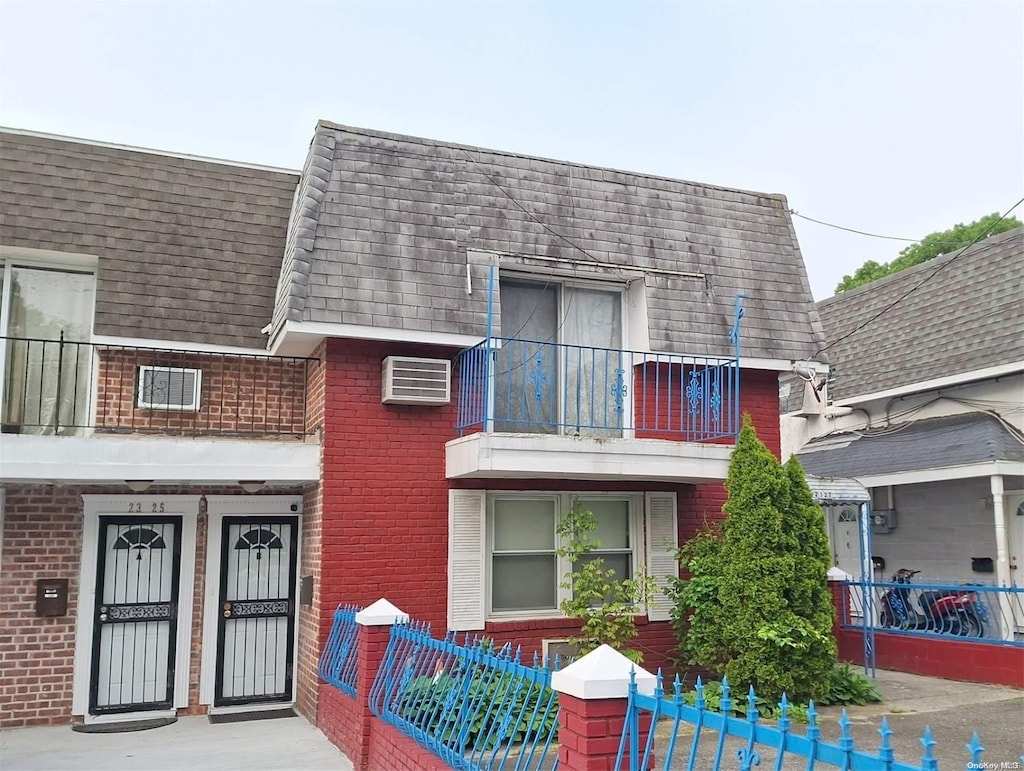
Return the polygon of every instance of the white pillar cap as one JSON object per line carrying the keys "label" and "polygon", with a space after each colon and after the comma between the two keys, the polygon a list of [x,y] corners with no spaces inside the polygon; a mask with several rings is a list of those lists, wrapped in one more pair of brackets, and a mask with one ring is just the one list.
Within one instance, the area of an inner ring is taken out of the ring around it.
{"label": "white pillar cap", "polygon": [[638,666],[607,644],[603,645],[561,670],[553,673],[551,677],[551,689],[585,700],[596,699],[627,698],[631,672],[635,672],[635,677],[639,693],[653,694],[656,682],[656,676]]}
{"label": "white pillar cap", "polygon": [[362,626],[388,626],[398,623],[407,623],[410,616],[382,597],[371,605],[356,613],[355,618],[356,623]]}
{"label": "white pillar cap", "polygon": [[836,566],[832,566],[827,573],[827,581],[845,581],[850,580],[854,577]]}

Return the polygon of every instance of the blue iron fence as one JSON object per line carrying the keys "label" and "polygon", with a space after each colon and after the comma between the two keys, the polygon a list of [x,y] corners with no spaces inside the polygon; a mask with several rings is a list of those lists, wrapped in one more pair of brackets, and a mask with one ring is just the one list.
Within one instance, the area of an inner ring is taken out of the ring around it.
{"label": "blue iron fence", "polygon": [[1024,646],[1024,587],[947,583],[907,583],[852,580],[844,582],[842,623],[849,628],[871,627],[875,632],[882,632]]}
{"label": "blue iron fence", "polygon": [[456,364],[459,377],[457,427],[461,434],[471,430],[519,433],[563,433],[603,437],[621,436],[623,431],[685,441],[700,441],[735,436],[739,429],[739,359],[662,354],[509,338],[489,338],[459,354]]}
{"label": "blue iron fence", "polygon": [[532,665],[522,664],[518,649],[514,653],[508,644],[496,651],[486,638],[465,639],[461,646],[452,632],[440,640],[432,638],[427,624],[394,625],[384,660],[370,692],[370,704],[373,714],[395,726],[456,769],[544,769],[548,771],[558,768],[556,740],[559,707],[556,693],[550,689],[551,668],[534,659]]}
{"label": "blue iron fence", "polygon": [[357,655],[359,627],[356,623],[355,616],[359,608],[353,605],[341,605],[335,612],[331,630],[319,661],[318,672],[323,681],[333,685],[348,695],[356,696],[358,661]]}
{"label": "blue iron fence", "polygon": [[[730,767],[736,766],[741,771],[749,771],[756,766],[771,766],[776,771],[786,768],[800,768],[809,771],[820,765],[851,771],[937,771],[938,765],[934,753],[936,742],[927,726],[920,741],[924,753],[917,763],[897,762],[890,739],[893,733],[884,717],[879,729],[880,741],[877,750],[856,749],[850,723],[845,708],[838,721],[840,731],[837,744],[823,741],[817,713],[812,702],[807,709],[808,724],[803,734],[792,731],[792,707],[783,695],[774,726],[762,723],[758,708],[758,699],[751,686],[745,700],[745,717],[736,717],[727,679],[723,679],[718,711],[709,708],[702,683],[698,678],[693,704],[685,699],[678,676],[674,681],[672,695],[665,695],[662,676],[658,673],[654,695],[639,694],[633,677],[630,686],[626,720],[614,769],[621,769],[625,760],[630,771],[651,768],[653,757],[664,770],[684,767],[674,757],[683,724],[693,734],[687,738],[689,758],[684,759],[687,771],[697,768],[720,769],[728,754]],[[654,750],[656,731],[652,730],[643,746],[638,739],[641,715],[650,713],[653,726],[660,720],[671,721],[667,746]],[[970,743],[964,746],[968,753],[967,768],[984,768],[981,759],[984,748],[975,732]]]}

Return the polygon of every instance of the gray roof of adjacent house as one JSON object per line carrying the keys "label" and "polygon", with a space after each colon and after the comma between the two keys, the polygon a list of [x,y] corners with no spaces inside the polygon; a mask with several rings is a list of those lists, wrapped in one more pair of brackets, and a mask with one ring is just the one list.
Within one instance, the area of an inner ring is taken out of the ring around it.
{"label": "gray roof of adjacent house", "polygon": [[[546,276],[557,259],[582,277],[645,281],[651,348],[709,355],[730,355],[728,334],[734,323],[734,296],[748,293],[742,336],[744,356],[789,360],[807,358],[823,347],[823,337],[784,196],[750,192],[323,123],[317,126],[295,201],[275,307],[273,338],[287,321],[361,325],[413,331],[483,336],[486,330],[488,273],[497,253],[503,269],[519,267]],[[473,290],[467,293],[467,265]]]}
{"label": "gray roof of adjacent house", "polygon": [[812,440],[797,455],[806,474],[828,477],[861,477],[930,469],[936,469],[994,461],[1024,462],[1024,441],[994,417],[979,412],[923,420],[884,430],[837,434]]}
{"label": "gray roof of adjacent house", "polygon": [[95,333],[99,334],[263,348],[267,340],[259,331],[270,320],[290,208],[298,177],[296,173],[6,130],[0,133],[0,245],[89,254],[98,257]]}
{"label": "gray roof of adjacent house", "polygon": [[966,373],[997,365],[1024,361],[1024,316],[1021,303],[1024,284],[1024,228],[1017,228],[989,238],[968,249],[957,251],[820,302],[816,304],[830,344],[829,353],[833,368],[830,396],[836,401],[947,376]]}

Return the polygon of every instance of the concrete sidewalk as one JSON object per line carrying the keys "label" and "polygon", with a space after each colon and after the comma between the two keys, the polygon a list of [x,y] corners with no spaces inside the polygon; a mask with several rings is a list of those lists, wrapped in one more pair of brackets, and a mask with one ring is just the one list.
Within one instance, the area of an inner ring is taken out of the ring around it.
{"label": "concrete sidewalk", "polygon": [[210,725],[206,716],[187,716],[168,726],[144,731],[110,734],[88,734],[73,732],[69,726],[23,728],[0,732],[0,767],[5,771],[210,771],[307,769],[311,771],[353,771],[352,763],[317,730],[300,717]]}

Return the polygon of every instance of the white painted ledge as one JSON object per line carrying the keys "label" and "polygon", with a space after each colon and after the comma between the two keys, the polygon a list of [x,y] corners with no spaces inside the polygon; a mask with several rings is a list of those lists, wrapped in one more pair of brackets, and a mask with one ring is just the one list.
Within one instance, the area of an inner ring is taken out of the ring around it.
{"label": "white painted ledge", "polygon": [[635,664],[610,646],[603,644],[567,667],[551,674],[551,689],[583,700],[622,698],[628,697],[631,672],[635,672],[635,676],[638,692],[648,695],[655,693],[656,676]]}
{"label": "white painted ledge", "polygon": [[362,626],[390,626],[396,623],[408,623],[410,618],[408,614],[400,610],[386,599],[382,598],[355,614],[355,622]]}
{"label": "white painted ledge", "polygon": [[478,433],[450,441],[446,445],[446,477],[451,479],[494,478],[562,478],[658,481],[693,484],[726,480],[733,445],[688,443],[651,439],[604,439],[528,434]]}
{"label": "white painted ledge", "polygon": [[0,434],[0,481],[84,483],[122,482],[126,480],[151,480],[155,483],[236,483],[240,480],[259,480],[271,485],[295,484],[317,481],[320,477],[320,445],[294,442],[199,439],[184,439],[165,437],[76,437]]}

